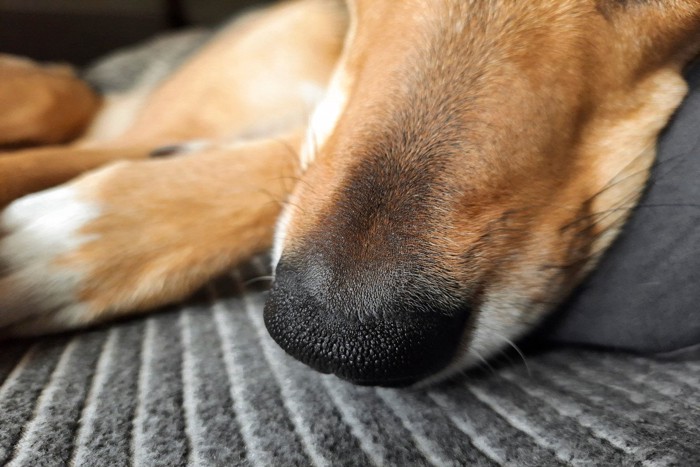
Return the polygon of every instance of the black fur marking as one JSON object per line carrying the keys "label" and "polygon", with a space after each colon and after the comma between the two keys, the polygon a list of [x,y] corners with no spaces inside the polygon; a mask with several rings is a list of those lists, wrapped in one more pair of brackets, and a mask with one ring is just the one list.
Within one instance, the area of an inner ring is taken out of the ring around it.
{"label": "black fur marking", "polygon": [[162,146],[155,149],[150,152],[149,157],[152,158],[160,158],[173,156],[178,154],[183,151],[183,145],[165,145],[167,146]]}

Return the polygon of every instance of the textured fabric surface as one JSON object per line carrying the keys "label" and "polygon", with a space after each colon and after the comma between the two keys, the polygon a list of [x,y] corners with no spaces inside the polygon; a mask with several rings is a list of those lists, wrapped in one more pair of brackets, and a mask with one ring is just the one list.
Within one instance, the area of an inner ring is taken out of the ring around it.
{"label": "textured fabric surface", "polygon": [[513,465],[522,466],[579,465],[699,465],[700,453],[700,361],[664,362],[629,356],[570,349],[549,351],[503,364],[435,387],[420,389],[362,388],[313,371],[286,355],[268,336],[261,318],[265,292],[243,290],[248,282],[235,272],[207,288],[189,302],[154,315],[75,335],[0,344],[0,466],[75,466],[286,465]]}
{"label": "textured fabric surface", "polygon": [[191,29],[183,32],[162,35],[133,47],[116,51],[100,59],[84,71],[83,78],[102,94],[116,94],[137,88],[142,89],[150,89],[167,77],[208,41],[213,33],[208,30]]}

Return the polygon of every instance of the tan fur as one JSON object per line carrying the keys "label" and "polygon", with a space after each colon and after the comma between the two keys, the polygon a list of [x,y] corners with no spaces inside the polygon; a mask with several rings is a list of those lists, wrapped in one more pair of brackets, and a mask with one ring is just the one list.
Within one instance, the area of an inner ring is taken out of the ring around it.
{"label": "tan fur", "polygon": [[2,183],[0,187],[0,208],[4,207],[11,201],[27,194],[36,192],[66,182],[83,173],[113,161],[127,159],[144,159],[148,157],[153,147],[142,147],[94,148],[56,147],[36,148],[0,156],[0,179]]}
{"label": "tan fur", "polygon": [[[185,297],[211,277],[257,252],[270,248],[275,219],[298,174],[296,155],[290,148],[300,145],[302,129],[278,139],[238,144],[231,147],[213,148],[203,152],[171,159],[154,160],[146,162],[119,162],[74,183],[78,197],[103,207],[99,217],[81,230],[80,234],[92,239],[76,249],[52,259],[54,269],[77,272],[83,278],[72,292],[79,306],[56,310],[34,319],[25,320],[5,330],[11,334],[42,333],[82,326],[125,314],[147,310]],[[2,288],[13,282],[0,281],[0,296],[13,292]]]}
{"label": "tan fur", "polygon": [[78,79],[69,67],[57,65],[41,66],[28,60],[0,54],[0,135],[0,148],[32,144],[55,144],[67,142],[79,136],[91,121],[100,106],[100,98],[84,83]]}
{"label": "tan fur", "polygon": [[[421,257],[433,267],[422,267],[423,275],[462,284],[461,299],[474,303],[476,318],[464,336],[463,352],[473,364],[478,358],[469,348],[488,356],[530,328],[588,272],[617,234],[644,186],[655,152],[656,138],[687,90],[679,72],[699,49],[700,6],[693,2],[602,2],[580,1],[544,2],[422,2],[358,1],[357,32],[348,67],[354,79],[353,90],[332,135],[316,153],[313,163],[292,195],[279,248],[281,256],[304,257],[314,245],[330,243],[330,251],[344,250],[334,239],[367,246],[353,256],[353,267],[371,269],[379,256],[387,257],[384,230],[409,239],[401,251],[425,252]],[[388,159],[405,167],[405,179],[420,180],[421,174],[439,166],[440,174],[431,180],[396,185],[395,192],[386,194],[394,212],[407,211],[393,222],[382,215],[372,228],[349,238],[332,230],[333,218],[355,223],[374,214],[378,202],[359,191],[392,183],[390,178],[378,177],[364,184],[357,177],[367,163],[386,168]],[[419,183],[440,185],[429,203],[405,204]],[[434,124],[446,113],[452,116],[445,124]],[[388,254],[388,261],[400,261],[400,256]],[[458,361],[447,373],[465,365]]]}
{"label": "tan fur", "polygon": [[[331,0],[307,0],[281,4],[262,13],[255,13],[226,30],[156,89],[136,89],[125,95],[109,96],[91,128],[80,127],[88,132],[70,147],[30,149],[0,159],[0,207],[23,195],[65,182],[81,173],[114,160],[147,158],[158,147],[195,139],[235,141],[239,139],[257,139],[287,132],[291,128],[303,125],[320,97],[342,47],[346,18],[342,4]],[[6,108],[23,110],[3,113],[8,116],[25,114],[25,109],[42,109],[44,94],[54,89],[54,71],[47,72],[16,58],[24,75],[41,76],[25,85],[19,78],[2,87],[3,95],[19,95],[21,99],[8,101]],[[21,124],[45,135],[36,142],[57,142],[49,140],[70,118],[56,122],[56,112],[74,108],[74,102],[57,101],[61,97],[69,99],[75,95],[75,110],[81,110],[81,89],[61,92],[50,112],[31,111],[31,125]],[[88,88],[71,75],[70,82]],[[7,143],[19,143],[20,139],[8,137]],[[281,76],[285,81],[285,86],[275,86]],[[122,131],[112,133],[114,126],[123,127]],[[18,129],[6,134],[18,134]]]}
{"label": "tan fur", "polygon": [[[223,33],[157,89],[142,96],[132,125],[110,139],[82,140],[72,149],[39,149],[0,158],[0,177],[6,179],[19,167],[27,174],[0,194],[0,202],[48,186],[120,156],[140,159],[158,145],[203,138],[215,141],[204,152],[164,161],[141,161],[115,165],[78,179],[58,195],[71,198],[77,213],[100,212],[80,230],[79,245],[51,259],[52,271],[71,284],[68,302],[50,306],[8,324],[10,334],[28,334],[80,326],[128,312],[140,311],[181,298],[213,275],[270,244],[281,201],[291,193],[276,234],[276,257],[303,257],[322,247],[324,254],[336,254],[358,270],[421,264],[421,280],[450,284],[446,300],[468,301],[476,312],[465,330],[459,353],[443,373],[452,373],[524,333],[585,276],[619,231],[642,190],[655,154],[656,138],[687,90],[680,71],[700,50],[700,4],[694,1],[573,0],[520,2],[359,0],[348,2],[352,20],[348,27],[345,9],[335,1],[299,0],[254,15]],[[12,287],[25,287],[23,256],[13,255],[0,244],[0,257],[10,261],[10,272],[0,280],[0,304],[17,304]],[[22,244],[21,229],[29,229],[17,208],[51,201],[40,196],[7,211],[8,244]],[[332,75],[330,91],[306,130],[304,124]],[[66,163],[50,166],[48,153]],[[303,147],[301,164],[290,156]],[[255,137],[263,141],[228,145]],[[404,265],[407,254],[418,262]]]}
{"label": "tan fur", "polygon": [[[337,2],[325,0],[283,3],[250,17],[228,29],[198,53],[152,94],[129,128],[119,139],[131,145],[135,143],[159,144],[203,138],[224,138],[259,137],[304,124],[325,86],[342,46],[346,20],[342,6]],[[279,86],[279,78],[284,76],[285,86]]]}
{"label": "tan fur", "polygon": [[[196,139],[206,142],[192,154],[177,154],[171,159],[117,163],[68,184],[76,202],[100,210],[100,215],[75,233],[77,248],[50,258],[49,280],[63,285],[60,294],[70,298],[59,302],[48,300],[31,311],[19,297],[35,286],[28,271],[37,265],[16,263],[8,246],[22,242],[22,230],[5,220],[5,239],[0,242],[0,252],[9,273],[0,278],[0,308],[17,310],[0,318],[5,335],[42,333],[81,326],[126,313],[144,310],[185,296],[209,278],[250,255],[270,247],[275,219],[296,178],[297,156],[305,121],[320,97],[342,46],[346,13],[339,1],[306,0],[286,3],[254,15],[228,29],[155,90],[141,96],[140,110],[124,132],[109,137],[95,128],[71,146],[30,149],[0,157],[0,206],[25,194],[56,185],[109,162],[127,159],[146,159],[153,150],[164,145]],[[272,80],[283,79],[286,85],[275,87]],[[103,116],[113,114],[111,107],[102,109]],[[121,105],[119,98],[104,103]]]}

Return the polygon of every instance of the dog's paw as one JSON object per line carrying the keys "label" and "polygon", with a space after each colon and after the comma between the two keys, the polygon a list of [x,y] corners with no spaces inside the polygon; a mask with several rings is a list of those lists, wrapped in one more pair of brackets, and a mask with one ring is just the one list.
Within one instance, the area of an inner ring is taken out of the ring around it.
{"label": "dog's paw", "polygon": [[81,80],[73,69],[65,65],[53,64],[40,64],[24,58],[0,54],[0,100],[3,110],[0,114],[0,146],[18,147],[39,144],[55,144],[70,141],[81,134],[90,122],[100,106],[101,99],[89,85]]}
{"label": "dog's paw", "polygon": [[32,335],[70,329],[105,320],[114,316],[158,306],[180,298],[198,286],[226,261],[226,255],[215,255],[207,245],[197,249],[197,244],[206,242],[195,216],[207,214],[203,211],[187,213],[186,201],[175,183],[158,177],[158,166],[151,163],[121,162],[104,168],[63,186],[27,196],[13,202],[0,216],[0,336]]}
{"label": "dog's paw", "polygon": [[3,213],[0,222],[3,237],[0,244],[0,332],[10,330],[21,323],[31,323],[44,318],[47,313],[58,314],[55,318],[66,320],[66,327],[70,327],[70,322],[85,314],[89,306],[80,299],[79,285],[87,272],[84,265],[61,264],[62,259],[79,250],[91,238],[80,231],[101,213],[97,204],[81,199],[75,187],[68,185],[24,197],[12,203]]}

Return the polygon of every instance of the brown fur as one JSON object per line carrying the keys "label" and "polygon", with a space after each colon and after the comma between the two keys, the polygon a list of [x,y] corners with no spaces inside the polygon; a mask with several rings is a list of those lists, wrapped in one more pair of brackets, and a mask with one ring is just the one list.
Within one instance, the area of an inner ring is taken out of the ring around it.
{"label": "brown fur", "polygon": [[32,149],[0,156],[0,179],[2,183],[0,187],[0,208],[5,207],[9,202],[22,196],[64,183],[85,172],[99,167],[113,161],[127,159],[144,159],[149,156],[153,147],[90,148],[62,147],[52,147]]}
{"label": "brown fur", "polygon": [[[386,250],[386,239],[402,235],[409,239],[406,248],[421,255],[443,282],[446,275],[466,293],[473,287],[477,302],[485,287],[498,288],[524,279],[514,276],[528,266],[534,279],[528,279],[534,300],[556,301],[592,266],[626,216],[627,209],[605,217],[596,215],[619,205],[633,206],[653,158],[654,140],[686,91],[679,71],[697,49],[698,9],[689,2],[676,2],[676,8],[642,4],[616,8],[605,19],[591,2],[437,2],[421,8],[416,2],[359,2],[358,29],[346,73],[354,78],[350,99],[331,137],[317,151],[314,163],[293,195],[291,206],[303,206],[303,215],[292,217],[285,248],[299,255],[320,243],[318,227],[323,225],[322,238],[342,238],[332,228],[358,232],[351,243],[367,245],[350,256],[350,264],[372,263],[374,252]],[[609,189],[605,188],[618,178],[631,178]],[[330,252],[342,251],[342,245],[328,245]]]}
{"label": "brown fur", "polygon": [[69,67],[56,65],[40,66],[28,60],[0,54],[0,108],[4,110],[0,115],[0,151],[4,147],[9,148],[35,144],[55,144],[68,142],[79,136],[85,129],[99,108],[101,100],[87,85],[78,79]]}
{"label": "brown fur", "polygon": [[[580,0],[519,2],[359,0],[348,2],[352,20],[341,54],[347,14],[336,1],[302,0],[272,8],[231,29],[197,55],[144,102],[131,127],[115,139],[87,149],[41,150],[0,158],[0,177],[26,163],[26,173],[0,201],[56,183],[118,155],[138,158],[159,145],[195,138],[240,140],[251,135],[273,138],[227,150],[219,143],[204,153],[171,160],[117,164],[71,184],[80,198],[106,207],[80,232],[96,239],[51,261],[56,271],[79,271],[80,278],[68,305],[46,307],[44,315],[5,320],[10,334],[37,333],[78,326],[179,299],[222,269],[269,245],[279,206],[271,201],[291,196],[280,225],[276,250],[285,257],[302,257],[315,251],[332,257],[335,272],[421,267],[417,287],[439,287],[450,302],[469,301],[477,312],[463,338],[463,348],[487,354],[500,345],[498,334],[513,339],[533,324],[591,269],[618,232],[644,186],[655,152],[656,137],[686,92],[680,71],[700,49],[700,5],[694,1],[628,1]],[[328,96],[313,119],[304,145],[298,129],[311,110],[299,87],[310,82],[324,87],[335,65]],[[0,305],[19,303],[24,277],[11,272],[0,281]],[[40,151],[55,151],[69,169],[44,164]],[[290,158],[289,147],[273,139],[280,136],[302,155],[301,168]],[[280,181],[289,175],[303,179],[293,187]],[[78,154],[91,161],[77,165]]]}
{"label": "brown fur", "polygon": [[[54,267],[80,271],[85,277],[76,290],[76,300],[85,306],[80,313],[56,310],[53,316],[33,316],[5,330],[6,333],[44,333],[106,320],[115,316],[144,311],[186,296],[208,279],[257,252],[267,250],[271,244],[274,223],[284,199],[293,186],[298,167],[292,147],[300,143],[301,130],[277,139],[238,144],[227,148],[213,148],[200,154],[142,162],[120,162],[78,182],[76,186],[80,194],[95,203],[104,203],[106,207],[101,216],[82,230],[82,234],[100,238],[54,260]],[[0,282],[0,295],[17,294],[19,284],[6,279]],[[194,191],[182,187],[197,187]]]}
{"label": "brown fur", "polygon": [[[110,125],[110,121],[102,122],[103,113],[111,118],[112,106],[117,108],[127,96],[111,96],[96,116],[92,108],[89,117],[101,123],[95,128],[87,128],[89,121],[81,121],[85,135],[68,147],[31,149],[0,158],[0,207],[21,196],[65,182],[84,172],[114,160],[147,158],[158,147],[195,139],[231,141],[277,136],[304,124],[315,103],[302,92],[309,86],[324,87],[342,46],[346,18],[342,5],[335,1],[312,0],[285,3],[251,15],[223,32],[151,93],[139,97],[138,110],[121,134],[105,136],[101,127]],[[82,93],[88,87],[71,75],[69,83],[60,82],[63,86],[74,85],[77,89],[63,90],[52,97],[52,107],[44,112],[32,111],[30,122],[9,117],[5,128],[0,121],[0,134],[8,135],[1,143],[16,145],[29,139],[13,137],[27,127],[34,133],[43,135],[37,142],[58,142],[46,140],[63,129],[62,138],[69,137],[63,125],[75,119],[66,110],[81,111]],[[45,95],[53,92],[56,86],[54,74],[68,75],[67,71],[47,71],[25,64],[22,78],[5,83],[0,91],[0,104],[4,95],[22,97],[8,102],[6,107],[23,111],[4,112],[4,116],[25,115],[25,109],[43,109]],[[285,84],[279,87],[279,77],[283,77]],[[0,74],[4,68],[0,61]]]}

